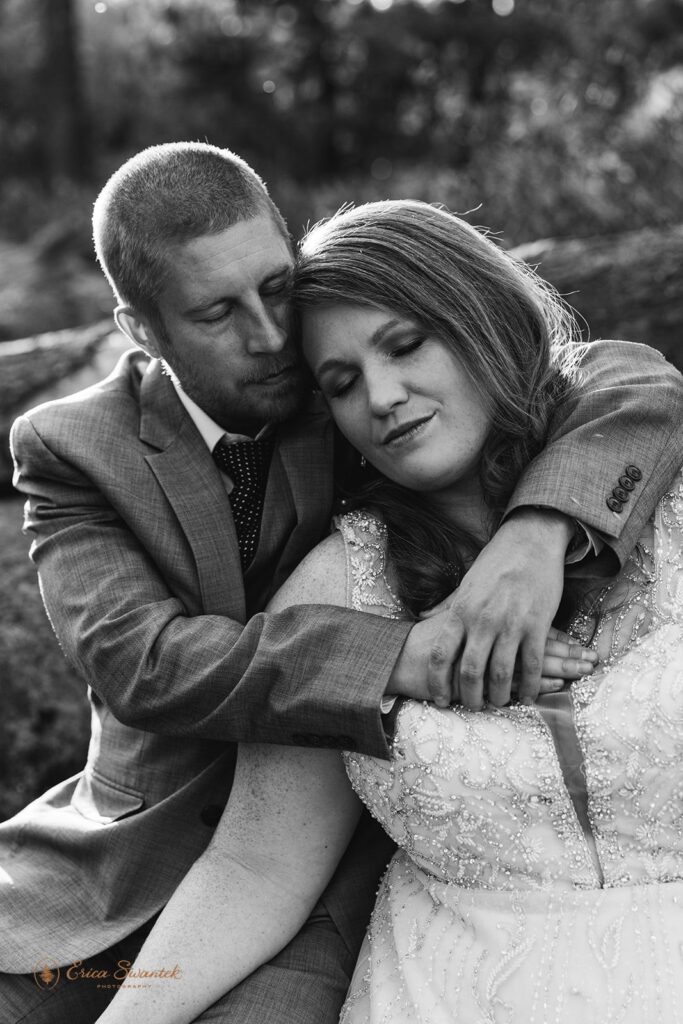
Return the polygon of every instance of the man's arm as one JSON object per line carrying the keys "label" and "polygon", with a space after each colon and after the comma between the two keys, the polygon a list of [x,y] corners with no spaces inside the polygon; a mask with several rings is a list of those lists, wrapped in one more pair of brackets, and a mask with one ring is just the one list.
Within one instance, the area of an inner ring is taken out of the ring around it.
{"label": "man's arm", "polygon": [[[422,698],[429,692],[442,703],[457,698],[464,673],[466,703],[479,707],[488,657],[500,692],[509,684],[516,652],[521,651],[526,696],[535,696],[547,631],[556,610],[567,532],[560,517],[549,517],[546,558],[539,556],[538,519],[526,511],[511,516],[473,567],[447,613],[415,626],[404,649],[409,624],[379,620],[338,609],[297,608],[275,616],[256,615],[246,627],[222,616],[189,616],[125,521],[84,474],[55,456],[25,417],[16,423],[12,437],[18,464],[17,486],[30,496],[27,525],[35,536],[33,556],[39,569],[46,607],[68,659],[80,669],[102,699],[128,725],[169,734],[281,743],[308,743],[354,748],[380,756],[388,754],[379,703],[385,689]],[[643,389],[641,365],[630,366],[631,385],[620,384],[620,395],[629,397],[624,414],[614,409],[614,395],[598,373],[597,404],[606,404],[617,442],[620,418],[629,438],[653,415],[658,425],[645,452],[652,467],[673,447],[679,452],[680,410],[670,395],[680,392],[680,377],[653,353]],[[552,458],[552,447],[545,453],[556,480],[572,477],[573,465],[599,442],[582,421],[582,415],[597,414],[588,382],[586,397],[571,408],[569,424],[578,424],[554,443],[569,443],[575,429],[582,440],[571,463]],[[522,505],[542,503],[542,494],[521,483]],[[547,488],[539,459],[530,470]],[[454,681],[453,666],[464,651],[463,669]],[[591,519],[572,504],[575,514]]]}
{"label": "man's arm", "polygon": [[527,469],[514,492],[505,514],[507,518],[520,508],[531,506],[551,508],[594,529],[612,554],[609,572],[616,573],[633,549],[644,526],[683,461],[683,376],[657,351],[649,346],[617,341],[597,341],[589,345],[581,365],[579,393],[567,408],[560,405],[553,421],[548,445]]}
{"label": "man's arm", "polygon": [[38,568],[45,606],[64,653],[118,719],[128,726],[163,734],[213,739],[354,748],[380,756],[388,756],[380,705],[386,681],[411,625],[330,607],[295,607],[276,614],[257,614],[245,625],[221,615],[190,615],[124,517],[80,470],[56,456],[25,417],[13,427],[12,442],[17,465],[16,484],[28,497],[25,526],[33,535],[32,557]]}
{"label": "man's arm", "polygon": [[339,752],[274,746],[240,745],[233,784],[226,809],[207,850],[198,858],[165,907],[132,966],[132,973],[178,964],[182,973],[181,984],[165,983],[122,987],[96,1024],[123,1024],[143,1020],[148,1024],[188,1024],[209,1006],[279,952],[299,931],[331,878],[349,842],[362,808],[350,787]]}

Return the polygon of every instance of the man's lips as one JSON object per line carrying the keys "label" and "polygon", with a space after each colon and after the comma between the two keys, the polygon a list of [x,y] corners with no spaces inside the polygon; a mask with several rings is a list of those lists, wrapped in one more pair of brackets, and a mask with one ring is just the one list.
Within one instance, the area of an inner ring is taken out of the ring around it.
{"label": "man's lips", "polygon": [[293,373],[299,371],[299,367],[297,363],[290,363],[283,366],[272,370],[251,382],[258,385],[278,383],[285,379]]}
{"label": "man's lips", "polygon": [[432,414],[406,421],[391,429],[385,434],[380,443],[383,445],[387,445],[401,438],[415,429],[429,422],[433,418],[434,412]]}

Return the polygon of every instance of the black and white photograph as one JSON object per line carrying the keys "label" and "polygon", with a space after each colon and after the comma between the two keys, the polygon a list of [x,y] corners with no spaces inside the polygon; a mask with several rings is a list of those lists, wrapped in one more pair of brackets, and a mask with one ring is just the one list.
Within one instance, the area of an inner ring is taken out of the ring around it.
{"label": "black and white photograph", "polygon": [[0,1024],[683,1024],[683,0],[0,0],[0,681]]}

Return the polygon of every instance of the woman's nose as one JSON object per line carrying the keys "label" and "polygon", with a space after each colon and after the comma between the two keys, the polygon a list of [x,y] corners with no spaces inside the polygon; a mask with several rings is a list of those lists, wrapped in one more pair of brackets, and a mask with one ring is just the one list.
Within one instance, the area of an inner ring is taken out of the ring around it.
{"label": "woman's nose", "polygon": [[370,407],[373,414],[379,416],[384,416],[388,414],[398,405],[406,401],[408,397],[408,391],[406,385],[398,375],[386,370],[386,366],[382,366],[366,380]]}

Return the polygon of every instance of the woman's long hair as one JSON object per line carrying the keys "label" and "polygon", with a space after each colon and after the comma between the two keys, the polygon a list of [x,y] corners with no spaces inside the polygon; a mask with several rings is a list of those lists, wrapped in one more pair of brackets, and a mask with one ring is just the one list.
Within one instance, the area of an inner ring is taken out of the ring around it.
{"label": "woman's long hair", "polygon": [[[570,397],[582,351],[574,318],[554,290],[528,267],[505,252],[496,242],[458,217],[427,203],[408,200],[378,202],[344,210],[313,228],[302,241],[293,284],[294,330],[305,309],[346,303],[380,307],[410,319],[451,348],[469,374],[492,420],[478,472],[484,495],[496,525],[522,471],[546,444],[552,415],[559,399]],[[417,614],[451,592],[482,543],[455,526],[418,493],[406,490],[373,470],[359,474],[342,443],[338,460],[338,481],[351,507],[371,504],[380,512],[388,527],[390,554],[399,578],[401,598],[409,610]]]}

